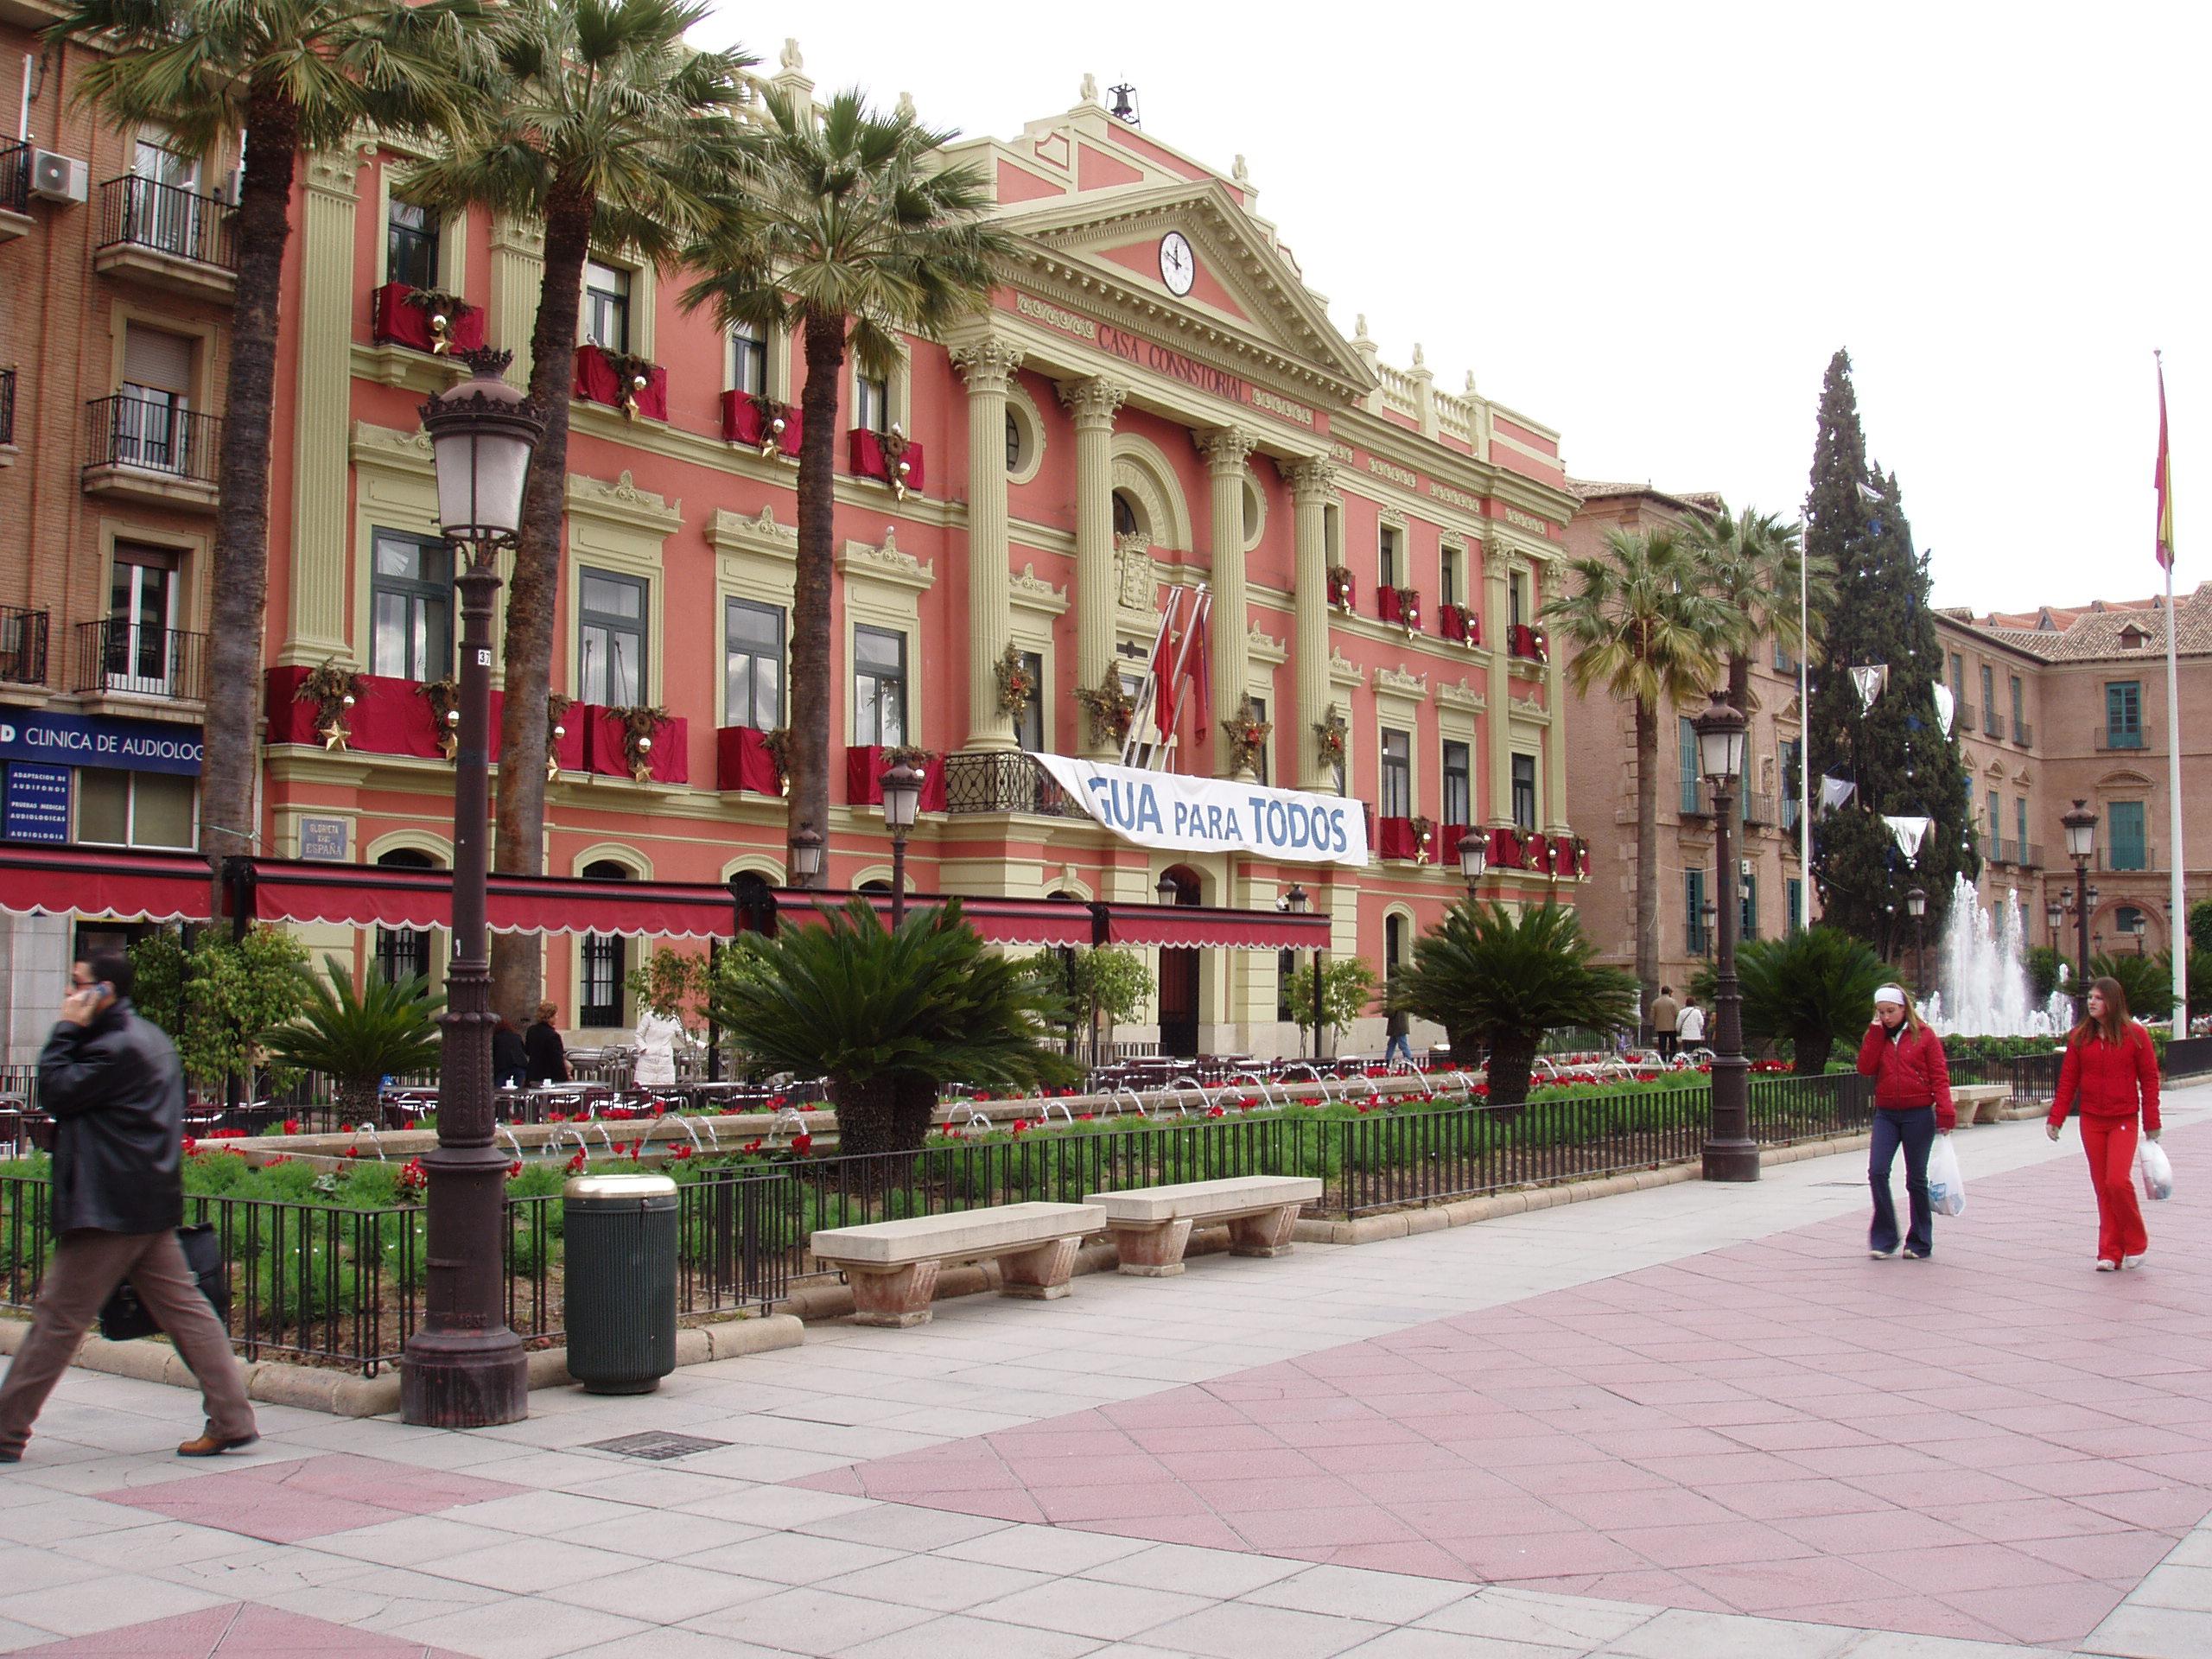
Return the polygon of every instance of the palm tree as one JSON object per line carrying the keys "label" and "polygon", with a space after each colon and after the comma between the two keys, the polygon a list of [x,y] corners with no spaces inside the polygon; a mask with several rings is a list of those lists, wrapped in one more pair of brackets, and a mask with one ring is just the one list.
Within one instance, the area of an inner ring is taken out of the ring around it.
{"label": "palm tree", "polygon": [[391,982],[372,972],[362,992],[356,994],[348,966],[336,957],[326,957],[327,982],[304,974],[306,1006],[295,1021],[274,1032],[267,1044],[271,1057],[283,1064],[321,1073],[332,1082],[334,1103],[344,1122],[374,1122],[383,1077],[432,1070],[438,1065],[442,1039],[434,1016],[442,1006],[443,997],[432,995],[420,975]]}
{"label": "palm tree", "polygon": [[1724,640],[1727,702],[1747,715],[1752,712],[1749,684],[1751,665],[1762,649],[1770,644],[1801,657],[1812,647],[1805,627],[1801,626],[1797,601],[1802,564],[1808,620],[1821,618],[1834,601],[1835,572],[1826,557],[1806,558],[1802,543],[1802,527],[1749,509],[1738,515],[1723,504],[1711,521],[1693,522],[1686,533],[1691,556],[1704,565],[1707,590],[1726,607],[1730,625]]}
{"label": "palm tree", "polygon": [[1439,927],[1415,940],[1412,964],[1399,972],[1390,1006],[1444,1026],[1456,1057],[1487,1044],[1489,1098],[1497,1104],[1519,1104],[1526,1100],[1533,1060],[1547,1030],[1571,1026],[1604,1032],[1627,1028],[1636,1018],[1635,982],[1627,973],[1595,964],[1596,947],[1583,932],[1575,912],[1549,899],[1516,916],[1502,905],[1464,900],[1447,912]]}
{"label": "palm tree", "polygon": [[987,180],[970,167],[940,167],[936,151],[955,134],[926,127],[904,108],[888,117],[870,111],[858,92],[843,92],[821,111],[778,93],[769,96],[766,124],[755,134],[746,193],[729,199],[721,221],[689,260],[709,273],[684,296],[687,308],[711,304],[726,324],[752,327],[764,338],[798,328],[805,362],[797,507],[798,547],[791,656],[790,834],[828,831],[836,417],[839,378],[849,354],[871,376],[887,377],[898,360],[901,332],[938,334],[957,319],[983,308],[1012,240],[982,219],[990,203]]}
{"label": "palm tree", "polygon": [[1637,785],[1637,858],[1634,954],[1637,976],[1647,1006],[1657,988],[1659,877],[1657,798],[1660,712],[1666,707],[1699,701],[1717,672],[1730,621],[1721,604],[1707,593],[1686,538],[1671,526],[1647,531],[1609,530],[1604,554],[1568,561],[1580,590],[1554,598],[1545,608],[1556,636],[1573,650],[1566,677],[1579,695],[1595,690],[1633,707]]}
{"label": "palm tree", "polygon": [[854,1154],[917,1150],[928,1133],[940,1084],[957,1080],[995,1089],[1072,1082],[1081,1074],[1076,1064],[1047,1045],[1067,1007],[1023,962],[989,950],[963,918],[957,899],[912,910],[894,931],[857,896],[842,911],[823,911],[822,924],[788,924],[778,936],[744,935],[734,950],[747,959],[744,973],[718,981],[711,1015],[755,1070],[828,1077],[837,1113],[841,1149]]}
{"label": "palm tree", "polygon": [[[701,230],[715,194],[728,188],[740,162],[741,70],[754,60],[736,49],[699,53],[683,44],[683,33],[712,12],[707,0],[518,0],[503,9],[491,40],[497,67],[474,124],[442,155],[409,171],[399,185],[411,200],[448,212],[475,207],[543,225],[543,270],[532,334],[529,393],[546,423],[528,471],[505,636],[505,690],[493,868],[504,874],[538,874],[542,861],[550,682],[556,623],[570,404],[584,266],[592,251],[666,264]],[[543,948],[536,934],[495,934],[491,951],[494,1004],[518,1022],[538,999]]]}
{"label": "palm tree", "polygon": [[[1750,941],[1739,946],[1736,959],[1741,985],[1743,1035],[1754,1044],[1787,1039],[1792,1046],[1794,1071],[1800,1076],[1821,1074],[1836,1044],[1854,1046],[1869,1021],[1874,992],[1891,977],[1889,969],[1868,944],[1839,928],[1815,925],[1781,938]],[[1693,980],[1692,995],[1709,1007],[1718,988],[1713,969],[1701,967]]]}
{"label": "palm tree", "polygon": [[88,41],[97,48],[74,92],[119,126],[159,125],[193,156],[235,152],[243,136],[244,170],[233,228],[237,276],[218,467],[219,499],[208,577],[211,612],[200,819],[220,913],[222,861],[257,846],[255,802],[267,577],[270,478],[280,284],[295,177],[302,154],[340,145],[365,122],[401,132],[445,130],[467,103],[465,73],[476,51],[466,24],[479,17],[477,0],[432,0],[421,5],[367,0],[81,0],[47,31],[49,41]]}

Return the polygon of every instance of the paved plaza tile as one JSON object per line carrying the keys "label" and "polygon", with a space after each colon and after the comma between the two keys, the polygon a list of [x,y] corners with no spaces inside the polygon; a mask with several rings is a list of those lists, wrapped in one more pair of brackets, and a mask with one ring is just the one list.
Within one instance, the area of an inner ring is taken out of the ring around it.
{"label": "paved plaza tile", "polygon": [[[2077,1156],[1973,1181],[1968,1214],[1940,1225],[1935,1262],[1869,1261],[1856,1214],[1218,1377],[805,1478],[810,1489],[1169,1542],[1669,1606],[1982,1640],[2042,1643],[2086,1637],[2212,1509],[2212,1192],[2185,1187],[2152,1214],[2156,1245],[2148,1270],[2114,1277],[2091,1273],[2087,1185]],[[2177,1163],[2212,1149],[2212,1130],[2183,1130],[2171,1138]]]}
{"label": "paved plaza tile", "polygon": [[17,1649],[39,1659],[90,1659],[93,1656],[134,1659],[274,1659],[280,1656],[315,1656],[315,1659],[462,1659],[447,1650],[263,1606],[241,1604],[213,1607],[200,1612],[118,1627],[102,1632]]}
{"label": "paved plaza tile", "polygon": [[124,1487],[96,1495],[111,1502],[148,1510],[194,1523],[276,1542],[296,1542],[387,1522],[397,1517],[432,1515],[458,1507],[523,1495],[526,1490],[512,1484],[365,1457],[334,1454],[292,1461],[270,1462],[199,1474],[162,1483]]}

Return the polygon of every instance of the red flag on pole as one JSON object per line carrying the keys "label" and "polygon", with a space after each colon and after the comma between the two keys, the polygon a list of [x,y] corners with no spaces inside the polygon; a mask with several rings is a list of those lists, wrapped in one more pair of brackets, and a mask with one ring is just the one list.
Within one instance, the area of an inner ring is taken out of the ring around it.
{"label": "red flag on pole", "polygon": [[1156,643],[1151,670],[1154,684],[1154,722],[1159,734],[1163,740],[1172,735],[1174,710],[1174,688],[1178,647],[1178,633],[1184,595],[1188,590],[1178,584],[1167,589],[1167,608]]}
{"label": "red flag on pole", "polygon": [[2163,381],[2162,359],[2158,366],[2159,431],[2154,484],[2158,506],[2156,551],[2159,563],[2171,572],[2174,561],[2174,526],[2166,404]]}

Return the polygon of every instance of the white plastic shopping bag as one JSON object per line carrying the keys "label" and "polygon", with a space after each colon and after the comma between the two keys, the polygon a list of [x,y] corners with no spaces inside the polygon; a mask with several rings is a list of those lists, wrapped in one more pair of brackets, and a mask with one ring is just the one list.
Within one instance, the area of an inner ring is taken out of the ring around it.
{"label": "white plastic shopping bag", "polygon": [[2152,1200],[2163,1200],[2170,1198],[2173,1191],[2173,1176],[2170,1160],[2160,1145],[2146,1138],[2139,1142],[2137,1160],[2139,1179],[2145,1198]]}
{"label": "white plastic shopping bag", "polygon": [[1927,1179],[1931,1208],[1936,1214],[1950,1217],[1962,1214],[1967,1204],[1962,1175],[1950,1135],[1937,1135],[1929,1158]]}

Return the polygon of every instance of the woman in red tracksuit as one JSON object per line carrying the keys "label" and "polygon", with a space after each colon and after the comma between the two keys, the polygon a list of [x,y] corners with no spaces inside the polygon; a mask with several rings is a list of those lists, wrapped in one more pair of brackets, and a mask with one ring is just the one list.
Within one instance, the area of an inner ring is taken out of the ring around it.
{"label": "woman in red tracksuit", "polygon": [[2154,1141],[2160,1137],[2159,1072],[2155,1046],[2147,1030],[2131,1018],[2123,986],[2111,977],[2094,979],[2087,998],[2088,1014],[2069,1034],[2047,1129],[2054,1141],[2078,1093],[2080,1125],[2100,1217],[2097,1271],[2138,1268],[2147,1251],[2147,1235],[2133,1184],[2139,1126]]}
{"label": "woman in red tracksuit", "polygon": [[1875,1258],[1895,1257],[1901,1244],[1891,1190],[1891,1170],[1900,1146],[1905,1155],[1910,1224],[1902,1243],[1908,1259],[1926,1260],[1932,1252],[1932,1213],[1927,1183],[1928,1166],[1936,1135],[1950,1133],[1957,1122],[1942,1039],[1921,1020],[1903,988],[1893,984],[1882,986],[1875,994],[1875,1020],[1868,1029],[1857,1059],[1858,1072],[1875,1078],[1875,1109],[1870,1153],[1869,1178],[1874,1204],[1868,1251]]}

